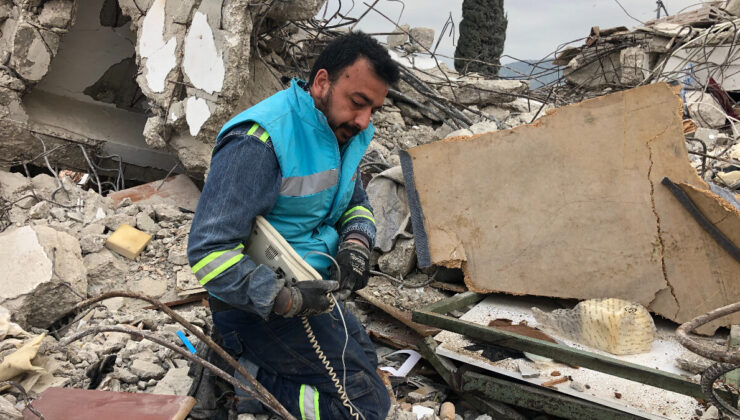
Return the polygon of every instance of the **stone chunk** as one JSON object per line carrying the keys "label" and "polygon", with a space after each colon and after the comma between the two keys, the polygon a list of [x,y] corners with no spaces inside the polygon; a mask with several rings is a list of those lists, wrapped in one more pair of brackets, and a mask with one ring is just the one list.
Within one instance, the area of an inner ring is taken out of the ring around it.
{"label": "stone chunk", "polygon": [[133,260],[137,258],[139,254],[143,251],[152,239],[151,235],[142,232],[128,225],[124,224],[111,235],[105,243],[105,247],[125,257]]}
{"label": "stone chunk", "polygon": [[52,206],[51,202],[45,201],[41,201],[33,206],[29,211],[29,217],[33,219],[44,219],[48,217]]}
{"label": "stone chunk", "polygon": [[421,27],[415,27],[410,30],[410,38],[411,38],[422,46],[424,51],[427,50],[431,50],[434,40],[435,33],[434,29]]}
{"label": "stone chunk", "polygon": [[66,0],[50,0],[44,3],[44,6],[39,16],[39,23],[45,26],[49,26],[63,29],[68,27],[72,19],[72,14],[74,5],[74,1]]}
{"label": "stone chunk", "polygon": [[163,377],[165,373],[164,368],[158,364],[146,361],[139,359],[133,361],[130,370],[141,379],[146,380],[154,378],[154,379],[158,379]]}
{"label": "stone chunk", "polygon": [[22,420],[23,416],[21,412],[16,409],[13,404],[4,398],[0,396],[0,418],[8,420]]}
{"label": "stone chunk", "polygon": [[414,239],[403,239],[401,238],[396,241],[395,247],[389,252],[381,256],[378,260],[378,264],[381,271],[395,277],[405,276],[412,271],[416,264],[415,244]]}
{"label": "stone chunk", "polygon": [[93,296],[105,292],[118,289],[124,282],[127,269],[126,265],[107,249],[102,249],[100,252],[92,253],[85,256],[83,261],[88,273],[88,293]]}
{"label": "stone chunk", "polygon": [[189,366],[179,368],[170,368],[162,379],[156,385],[152,393],[156,394],[186,396],[194,379],[188,376]]}
{"label": "stone chunk", "polygon": [[79,243],[74,237],[45,226],[25,226],[14,230],[7,230],[0,235],[0,305],[5,306],[13,315],[13,320],[24,328],[32,327],[47,328],[61,316],[68,312],[86,295],[87,285],[87,272],[83,263]]}
{"label": "stone chunk", "polygon": [[[394,48],[402,45],[408,42],[409,37],[407,33],[403,32],[399,29],[394,32],[400,32],[397,34],[387,36],[387,41],[386,41],[388,48]],[[410,31],[410,25],[404,24],[399,26],[406,32]]]}
{"label": "stone chunk", "polygon": [[715,128],[720,128],[725,124],[726,116],[719,104],[709,92],[691,91],[686,93],[686,105],[692,121],[700,127]]}
{"label": "stone chunk", "polygon": [[445,86],[439,89],[440,94],[451,101],[467,105],[477,105],[482,106],[504,102],[510,102],[516,99],[517,95],[525,93],[529,90],[528,83],[522,80],[494,80],[475,77],[462,77],[460,86],[453,85],[453,87]]}
{"label": "stone chunk", "polygon": [[37,29],[28,24],[20,24],[16,31],[13,43],[13,51],[10,62],[12,68],[24,79],[30,81],[39,81],[47,72],[53,55],[47,46],[47,42],[41,35]]}

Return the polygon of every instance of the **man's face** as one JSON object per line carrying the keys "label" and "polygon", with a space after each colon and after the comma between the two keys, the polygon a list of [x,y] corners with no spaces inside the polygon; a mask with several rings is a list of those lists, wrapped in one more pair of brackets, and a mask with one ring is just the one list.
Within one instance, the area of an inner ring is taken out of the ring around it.
{"label": "man's face", "polygon": [[345,143],[352,137],[369,126],[371,114],[381,107],[388,90],[387,84],[375,74],[371,64],[366,58],[360,57],[352,64],[343,70],[335,81],[331,83],[327,72],[323,69],[318,72],[310,89],[311,94],[314,99],[317,108],[323,112],[340,145]]}

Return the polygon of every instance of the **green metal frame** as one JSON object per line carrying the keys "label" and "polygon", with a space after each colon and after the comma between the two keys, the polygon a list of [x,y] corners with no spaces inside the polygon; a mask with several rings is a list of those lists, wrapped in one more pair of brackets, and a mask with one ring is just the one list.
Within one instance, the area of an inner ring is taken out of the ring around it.
{"label": "green metal frame", "polygon": [[419,350],[424,357],[435,369],[450,387],[472,406],[480,411],[488,413],[496,419],[525,420],[524,416],[512,409],[509,405],[520,407],[569,419],[582,420],[598,419],[603,420],[624,420],[637,418],[635,416],[614,409],[537,386],[519,383],[512,380],[500,379],[487,375],[459,369],[452,361],[435,353],[437,343],[432,337],[426,337],[419,345]]}
{"label": "green metal frame", "polygon": [[[465,292],[440,301],[412,313],[412,320],[415,322],[455,332],[478,340],[514,350],[524,351],[554,359],[564,363],[598,371],[626,379],[701,399],[706,399],[700,385],[689,381],[681,376],[610,357],[576,349],[569,347],[465,321],[446,315],[450,311],[463,308],[480,301],[487,296],[470,292]],[[737,396],[723,391],[723,397],[736,402]]]}

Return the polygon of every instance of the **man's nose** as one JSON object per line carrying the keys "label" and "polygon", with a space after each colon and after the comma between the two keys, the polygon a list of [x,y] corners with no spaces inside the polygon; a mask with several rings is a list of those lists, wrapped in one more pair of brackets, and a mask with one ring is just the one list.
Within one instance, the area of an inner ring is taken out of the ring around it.
{"label": "man's nose", "polygon": [[366,129],[369,125],[370,120],[371,116],[371,109],[367,108],[360,111],[356,113],[353,123],[362,129],[362,130]]}

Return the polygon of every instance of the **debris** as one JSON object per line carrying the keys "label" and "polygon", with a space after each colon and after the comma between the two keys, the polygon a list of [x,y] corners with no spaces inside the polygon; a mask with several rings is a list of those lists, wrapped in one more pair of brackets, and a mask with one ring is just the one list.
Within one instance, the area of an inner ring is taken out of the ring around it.
{"label": "debris", "polygon": [[172,395],[184,396],[188,395],[188,391],[194,379],[188,376],[189,367],[186,366],[178,368],[170,368],[162,379],[157,383],[152,392],[153,394]]}
{"label": "debris", "polygon": [[686,92],[686,104],[692,120],[700,127],[717,128],[721,127],[725,124],[726,116],[716,99],[709,93],[698,91]]}
{"label": "debris", "polygon": [[554,387],[554,386],[568,381],[568,377],[560,377],[560,378],[549,380],[542,383],[541,386],[546,387]]}
{"label": "debris", "polygon": [[127,224],[123,224],[109,237],[105,244],[105,247],[123,256],[132,260],[136,259],[139,255],[146,247],[153,237]]}
{"label": "debris", "polygon": [[573,389],[576,391],[581,392],[585,392],[586,389],[583,384],[577,381],[572,381],[571,379],[570,385],[569,383],[571,389]]}
{"label": "debris", "polygon": [[412,237],[405,229],[410,225],[410,217],[401,167],[397,166],[380,173],[369,182],[366,189],[367,194],[374,211],[377,231],[375,247],[383,252],[388,252],[392,250],[397,239]]}
{"label": "debris", "polygon": [[119,204],[124,198],[130,198],[132,202],[142,204],[153,204],[168,203],[193,212],[195,211],[200,195],[200,191],[188,176],[183,174],[156,181],[123,190],[110,193],[108,197],[112,199],[115,205]]}
{"label": "debris", "polygon": [[55,230],[47,226],[37,225],[7,230],[0,234],[0,303],[11,312],[13,320],[25,329],[31,326],[43,328],[49,327],[56,319],[70,310],[82,299],[87,289],[86,271],[82,259],[79,242],[75,238],[66,233]]}
{"label": "debris", "polygon": [[359,296],[366,300],[373,305],[377,307],[409,327],[423,336],[427,336],[435,334],[439,332],[439,329],[429,327],[416,323],[411,320],[411,313],[408,311],[401,310],[382,300],[374,296],[368,288],[367,288],[356,291]]}
{"label": "debris", "polygon": [[[584,299],[611,296],[639,303],[665,317],[681,322],[710,309],[740,299],[740,291],[731,288],[740,265],[711,240],[658,183],[665,176],[684,180],[702,190],[709,190],[687,161],[679,111],[681,103],[667,85],[653,84],[557,109],[530,126],[482,135],[471,139],[428,144],[404,151],[403,168],[411,203],[418,197],[418,205],[411,204],[417,254],[421,268],[433,264],[464,269],[467,287],[476,292],[501,292]],[[513,171],[528,174],[505,184],[488,180],[505,178]],[[622,179],[626,187],[614,190],[614,179]],[[720,322],[702,328],[701,333],[711,333]],[[611,157],[606,163],[592,159],[606,154]],[[579,136],[572,136],[572,126],[579,126]],[[704,200],[710,203],[719,199],[708,195]],[[705,243],[698,253],[693,243]],[[725,223],[734,223],[739,216],[731,216]],[[566,168],[556,162],[570,161]],[[701,288],[696,286],[697,279],[703,279]],[[467,183],[450,181],[465,178]]]}
{"label": "debris", "polygon": [[387,357],[392,355],[401,354],[406,354],[409,356],[405,361],[400,368],[396,369],[391,367],[382,367],[378,369],[388,372],[392,375],[396,377],[405,378],[410,372],[421,358],[421,355],[417,352],[413,350],[400,350],[385,356]]}
{"label": "debris", "polygon": [[0,397],[0,418],[8,420],[22,420],[23,416],[21,412],[16,409],[13,404],[4,398]]}
{"label": "debris", "polygon": [[382,255],[378,260],[378,266],[382,272],[395,277],[404,277],[411,272],[416,265],[416,252],[414,238],[409,239],[398,239],[395,244],[394,248],[389,252]]}
{"label": "debris", "polygon": [[540,372],[536,369],[531,367],[529,363],[522,359],[516,359],[517,367],[519,371],[523,378],[535,378],[540,376]]}
{"label": "debris", "polygon": [[557,334],[601,350],[620,355],[645,353],[650,351],[656,334],[656,330],[652,317],[644,307],[619,299],[591,299],[579,303],[572,309],[559,309],[547,314],[537,308],[531,308],[538,325],[542,328],[550,330]]}
{"label": "debris", "polygon": [[[42,393],[33,403],[34,407],[48,419],[61,418],[67,418],[70,413],[75,413],[75,418],[79,420],[96,420],[102,418],[142,418],[164,420],[172,420],[185,418],[197,401],[192,397],[148,394],[75,389],[76,388],[50,388]],[[26,408],[23,415],[32,416]]]}

